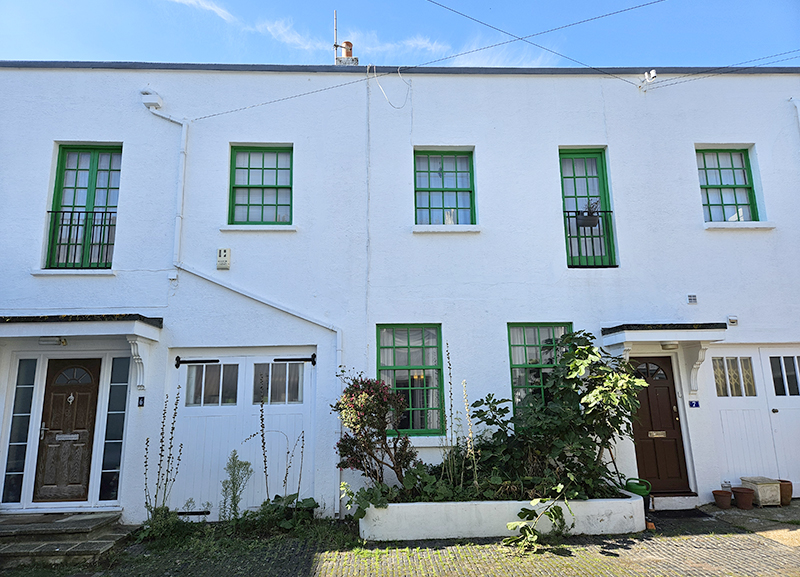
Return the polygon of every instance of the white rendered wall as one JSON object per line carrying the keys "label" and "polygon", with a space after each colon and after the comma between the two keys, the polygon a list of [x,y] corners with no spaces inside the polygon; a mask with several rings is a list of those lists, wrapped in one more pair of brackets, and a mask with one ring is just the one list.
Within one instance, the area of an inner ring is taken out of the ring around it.
{"label": "white rendered wall", "polygon": [[[186,71],[0,69],[5,88],[12,95],[0,120],[0,184],[4,201],[3,236],[16,250],[3,252],[6,273],[0,281],[0,315],[132,312],[165,319],[161,339],[151,346],[145,407],[129,419],[123,493],[131,521],[142,515],[138,475],[144,438],[158,428],[162,396],[171,386],[170,348],[316,345],[318,356],[315,408],[315,496],[332,511],[339,480],[333,446],[340,426],[328,408],[338,394],[337,363],[375,375],[375,324],[437,322],[450,349],[457,399],[466,378],[471,402],[490,392],[509,397],[508,322],[571,322],[598,335],[601,328],[634,322],[721,322],[736,314],[740,326],[726,330],[726,343],[798,343],[797,262],[800,233],[791,216],[800,179],[800,131],[791,97],[800,94],[799,75],[727,75],[645,92],[613,78],[591,75],[407,74],[410,90],[395,75],[380,78],[386,93],[399,110],[389,106],[374,80],[248,110],[201,119],[205,116],[354,80],[353,74]],[[46,249],[46,211],[51,208],[59,143],[121,143],[123,156],[113,274],[38,274]],[[558,158],[560,147],[605,149],[619,268],[567,269]],[[227,226],[231,144],[293,146],[293,227],[289,230],[232,230]],[[414,232],[413,150],[427,147],[458,147],[474,151],[477,233],[426,234]],[[775,229],[713,231],[704,229],[694,149],[719,145],[749,149],[761,214]],[[155,117],[143,107],[139,93],[146,86],[162,95],[166,114],[190,119],[181,261],[204,275],[343,330],[343,355],[337,360],[335,333],[241,296],[181,270],[170,283],[181,127]],[[719,483],[708,438],[715,425],[703,409],[686,413],[687,459],[696,490],[708,492]],[[217,248],[232,249],[232,269],[218,272],[214,262]],[[628,475],[635,476],[631,447],[619,450]],[[674,369],[688,388],[686,362],[676,356]],[[714,390],[705,366],[700,398]],[[438,447],[439,439],[414,439],[419,446]],[[697,294],[698,305],[686,305],[686,294]],[[422,456],[433,461],[438,452],[430,448]]]}

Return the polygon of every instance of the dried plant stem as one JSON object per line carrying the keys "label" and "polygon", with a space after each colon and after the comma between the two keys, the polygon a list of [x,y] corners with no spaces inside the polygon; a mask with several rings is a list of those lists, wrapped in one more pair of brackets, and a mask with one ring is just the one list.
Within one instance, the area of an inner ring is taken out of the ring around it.
{"label": "dried plant stem", "polygon": [[471,419],[469,408],[469,404],[467,392],[466,380],[462,380],[462,387],[466,416],[468,427],[468,435],[466,440],[467,444],[467,454],[472,460],[474,478],[473,483],[476,489],[479,488],[477,466],[477,460],[474,448],[474,436]]}
{"label": "dried plant stem", "polygon": [[270,497],[268,478],[268,468],[267,453],[265,435],[264,395],[264,378],[263,373],[260,376],[259,390],[260,388],[260,411],[259,415],[260,421],[260,432],[263,461],[263,466],[265,477],[266,500],[269,501]]}

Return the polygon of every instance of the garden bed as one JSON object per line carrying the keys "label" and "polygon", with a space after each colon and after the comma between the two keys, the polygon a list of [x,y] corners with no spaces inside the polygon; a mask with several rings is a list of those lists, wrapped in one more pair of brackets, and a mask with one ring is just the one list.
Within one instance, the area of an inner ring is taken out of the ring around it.
{"label": "garden bed", "polygon": [[[470,502],[437,502],[389,504],[387,508],[368,507],[364,518],[359,521],[359,534],[362,539],[378,541],[490,537],[507,537],[517,533],[507,529],[507,522],[519,521],[517,514],[523,507],[530,508],[529,501],[474,501]],[[625,498],[611,499],[570,500],[569,504],[572,513],[561,503],[567,526],[576,523],[569,533],[593,535],[634,533],[646,529],[642,497],[621,490]],[[541,532],[548,532],[551,527],[549,519],[542,517],[538,527]],[[546,504],[540,504],[537,509],[543,508]]]}

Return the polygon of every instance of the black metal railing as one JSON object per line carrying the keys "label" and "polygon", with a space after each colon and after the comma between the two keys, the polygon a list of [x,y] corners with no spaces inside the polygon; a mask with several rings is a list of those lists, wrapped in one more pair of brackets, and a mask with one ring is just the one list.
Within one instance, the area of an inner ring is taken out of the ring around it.
{"label": "black metal railing", "polygon": [[582,211],[564,211],[564,222],[567,247],[568,267],[617,267],[614,247],[612,211],[598,211],[591,215]]}
{"label": "black metal railing", "polygon": [[47,264],[47,268],[110,268],[113,254],[116,220],[116,212],[94,211],[74,211],[50,211],[50,238]]}

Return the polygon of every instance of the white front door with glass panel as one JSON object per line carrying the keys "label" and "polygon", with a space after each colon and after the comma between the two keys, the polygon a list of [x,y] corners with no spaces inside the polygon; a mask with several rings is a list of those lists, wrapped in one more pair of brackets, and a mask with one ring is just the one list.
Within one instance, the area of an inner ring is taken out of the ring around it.
{"label": "white front door with glass panel", "polygon": [[[224,469],[232,451],[236,449],[239,460],[250,462],[254,473],[243,494],[242,508],[257,507],[266,499],[300,492],[300,498],[313,496],[313,435],[311,414],[313,402],[313,364],[302,359],[306,354],[290,354],[279,357],[262,357],[250,356],[209,358],[207,351],[195,357],[216,361],[192,363],[190,354],[179,356],[187,362],[177,371],[181,392],[175,431],[175,445],[183,444],[180,469],[172,492],[171,507],[183,508],[190,498],[198,508],[204,503],[211,503],[212,518],[218,514],[221,497],[221,482],[227,477]],[[159,452],[151,438],[151,461]]]}
{"label": "white front door with glass panel", "polygon": [[760,350],[762,366],[766,377],[766,395],[769,411],[769,418],[777,461],[778,475],[781,479],[790,480],[793,484],[794,495],[800,494],[800,423],[800,349],[778,349],[764,348]]}

